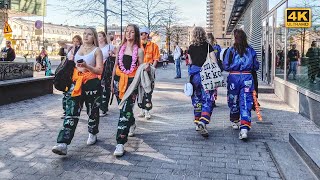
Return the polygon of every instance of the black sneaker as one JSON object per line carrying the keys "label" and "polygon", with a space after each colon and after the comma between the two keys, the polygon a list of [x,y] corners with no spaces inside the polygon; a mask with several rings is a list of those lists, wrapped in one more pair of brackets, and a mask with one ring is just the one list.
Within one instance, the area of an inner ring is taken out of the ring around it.
{"label": "black sneaker", "polygon": [[200,121],[198,124],[198,126],[200,130],[201,131],[199,131],[202,136],[204,137],[208,137],[209,136],[208,132],[206,128],[206,124]]}

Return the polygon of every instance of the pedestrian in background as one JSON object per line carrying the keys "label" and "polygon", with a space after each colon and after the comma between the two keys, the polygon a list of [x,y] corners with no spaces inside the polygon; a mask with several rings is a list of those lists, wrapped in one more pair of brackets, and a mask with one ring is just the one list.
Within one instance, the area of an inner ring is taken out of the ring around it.
{"label": "pedestrian in background", "polygon": [[99,131],[99,109],[101,94],[101,86],[100,81],[98,77],[102,74],[103,66],[102,53],[98,46],[97,33],[94,28],[88,28],[84,30],[83,39],[83,44],[75,55],[74,60],[76,64],[73,75],[72,79],[73,83],[69,91],[72,95],[66,99],[66,115],[64,120],[63,127],[60,131],[57,138],[57,145],[53,147],[52,151],[57,154],[62,155],[67,155],[67,147],[71,142],[73,138],[79,119],[81,110],[83,106],[83,103],[85,103],[87,111],[88,117],[88,128],[89,136],[87,140],[87,145],[92,145],[96,143],[97,139],[97,134]]}
{"label": "pedestrian in background", "polygon": [[202,136],[206,137],[209,135],[206,126],[210,121],[213,109],[213,105],[214,97],[213,99],[214,90],[210,90],[206,91],[203,87],[201,81],[200,71],[202,66],[205,63],[208,52],[210,57],[216,63],[216,59],[213,48],[207,41],[206,31],[201,27],[195,27],[192,33],[192,43],[189,47],[189,58],[190,64],[188,72],[190,77],[190,81],[193,86],[193,93],[191,97],[193,108],[194,106],[194,122],[196,125],[196,130],[200,132]]}
{"label": "pedestrian in background", "polygon": [[[118,103],[120,103],[125,93],[133,80],[139,65],[143,64],[144,59],[143,56],[143,52],[140,46],[140,35],[138,26],[133,24],[129,24],[125,29],[124,38],[118,52],[116,56],[115,65],[113,72],[111,84],[111,91],[115,94]],[[135,120],[133,110],[138,91],[134,90],[132,94],[127,98],[124,106],[120,109],[119,122],[118,120],[117,133],[116,135],[117,145],[113,155],[118,156],[122,156],[124,153],[124,145],[127,141],[130,127],[134,128]]]}
{"label": "pedestrian in background", "polygon": [[[212,33],[208,33],[207,35],[208,37],[208,41],[212,46],[214,50],[215,56],[217,60],[219,66],[221,70],[223,69],[221,60],[220,59],[221,48],[220,45],[217,44],[217,42]],[[215,103],[217,99],[218,95],[218,87],[216,87],[214,91],[214,97],[215,101],[213,101],[213,107],[216,107],[216,103]]]}
{"label": "pedestrian in background", "polygon": [[296,76],[297,70],[298,61],[300,58],[300,54],[298,50],[296,50],[296,45],[294,44],[293,43],[292,48],[288,53],[288,56],[287,56],[289,63],[289,70],[287,75],[287,79],[289,79],[289,75],[290,75],[292,71],[293,74],[293,80],[296,80]]}
{"label": "pedestrian in background", "polygon": [[308,71],[310,83],[312,83],[316,84],[316,76],[319,70],[320,56],[320,50],[316,45],[316,41],[312,41],[311,47],[308,50],[306,55],[309,59],[308,60]]}
{"label": "pedestrian in background", "polygon": [[[67,55],[67,60],[69,60],[74,61],[74,57],[77,52],[80,48],[81,45],[83,44],[81,36],[77,35],[75,35],[72,39],[73,44],[72,48],[71,46]],[[62,103],[64,112],[62,117],[60,118],[63,119],[64,119],[66,114],[66,101],[68,96],[71,96],[71,93],[67,91],[68,92],[64,92],[63,95]]]}
{"label": "pedestrian in background", "polygon": [[[141,47],[144,53],[144,64],[145,62],[147,66],[153,66],[155,69],[160,58],[160,53],[158,45],[150,41],[149,39],[150,30],[146,27],[144,27],[140,29]],[[151,93],[145,93],[143,97],[143,104],[139,105],[141,111],[139,115],[137,116],[141,117],[145,117],[146,120],[151,119],[151,115],[150,111],[152,107],[145,107],[146,102],[147,103],[151,103],[152,101],[152,93],[153,91],[149,92]],[[152,82],[152,89],[154,88],[155,84],[155,82]]]}
{"label": "pedestrian in background", "polygon": [[11,41],[6,41],[6,47],[4,47],[1,51],[1,61],[15,61],[13,60],[17,57],[16,56],[14,49],[11,46]]}
{"label": "pedestrian in background", "polygon": [[115,53],[115,48],[112,44],[108,43],[107,37],[105,33],[106,32],[100,31],[98,34],[98,38],[99,46],[102,52],[103,58],[104,70],[101,79],[101,83],[102,91],[101,100],[100,111],[101,109],[100,115],[101,117],[107,115],[109,103],[111,95],[111,81],[114,64],[114,59],[113,61],[112,57]]}
{"label": "pedestrian in background", "polygon": [[230,119],[231,123],[233,129],[240,129],[239,138],[245,140],[248,136],[248,132],[251,128],[251,112],[253,105],[253,101],[254,81],[252,74],[252,70],[257,71],[259,68],[259,63],[257,60],[257,56],[255,51],[252,47],[248,45],[247,41],[247,37],[244,31],[236,29],[234,32],[234,45],[227,50],[226,56],[223,63],[224,67],[224,70],[230,72],[227,81],[227,89],[228,105],[230,109]]}
{"label": "pedestrian in background", "polygon": [[181,66],[180,68],[181,60],[182,49],[178,46],[178,42],[175,42],[173,56],[174,54],[174,60],[175,64],[176,74],[175,79],[181,78]]}

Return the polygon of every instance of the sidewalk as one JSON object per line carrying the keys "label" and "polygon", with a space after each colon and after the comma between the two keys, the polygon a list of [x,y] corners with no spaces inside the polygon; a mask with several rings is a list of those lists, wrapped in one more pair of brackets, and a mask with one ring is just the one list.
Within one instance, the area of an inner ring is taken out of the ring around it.
{"label": "sidewalk", "polygon": [[226,88],[219,88],[218,105],[214,110],[209,127],[210,138],[205,139],[195,131],[195,127],[193,123],[193,109],[189,98],[184,95],[182,90],[186,77],[186,65],[182,64],[183,79],[173,79],[175,73],[173,64],[169,64],[167,71],[158,68],[156,75],[157,81],[153,101],[152,120],[145,120],[141,118],[136,119],[137,125],[136,136],[131,138],[125,146],[126,154],[120,158],[116,158],[112,155],[116,144],[115,136],[119,112],[115,100],[110,108],[109,115],[100,119],[100,131],[97,144],[92,146],[87,146],[86,141],[88,136],[87,127],[87,115],[83,110],[73,141],[69,147],[67,156],[59,156],[52,153],[51,148],[55,145],[58,131],[62,126],[61,116],[62,112],[61,100],[62,96],[61,92],[0,107],[0,179],[88,179],[92,180],[97,179],[105,180],[110,179],[160,179],[171,180],[188,179],[192,180],[199,179],[222,179],[275,180],[280,179],[280,175],[265,146],[265,142],[276,141],[288,141],[289,132],[307,132],[320,134],[320,129],[312,122],[301,116],[279,99],[273,94],[260,94],[259,98],[264,119],[263,123],[257,123],[255,112],[253,112],[253,121],[248,142],[238,140],[238,132],[231,129],[229,122],[229,111],[226,101]]}

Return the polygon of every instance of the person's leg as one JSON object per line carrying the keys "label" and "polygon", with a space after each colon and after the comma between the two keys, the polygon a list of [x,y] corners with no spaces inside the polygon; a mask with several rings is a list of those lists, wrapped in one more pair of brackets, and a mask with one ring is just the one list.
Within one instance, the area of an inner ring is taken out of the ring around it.
{"label": "person's leg", "polygon": [[104,116],[107,115],[108,108],[110,97],[110,87],[107,87],[107,82],[103,83],[105,84],[101,84],[101,99],[100,110],[102,111],[100,115],[100,116]]}
{"label": "person's leg", "polygon": [[66,155],[67,153],[67,147],[71,142],[74,136],[75,131],[79,120],[81,110],[83,102],[83,98],[81,96],[75,97],[67,96],[66,99],[66,115],[63,123],[63,127],[59,132],[57,139],[57,145],[52,148],[52,152],[57,154],[60,155]]}
{"label": "person's leg", "polygon": [[177,73],[177,77],[181,78],[181,57],[180,59],[179,57],[178,61],[177,65],[178,63],[178,68],[176,69],[178,69]]}
{"label": "person's leg", "polygon": [[294,62],[293,63],[293,68],[292,66],[293,75],[293,79],[296,79],[297,68],[298,62],[296,61]]}
{"label": "person's leg", "polygon": [[89,137],[87,143],[88,145],[92,145],[96,142],[97,138],[96,134],[98,134],[99,130],[99,118],[100,120],[99,112],[99,108],[101,100],[101,84],[99,79],[94,79],[87,81],[86,84],[83,84],[82,91],[84,98],[88,116],[88,127]]}
{"label": "person's leg", "polygon": [[240,115],[239,98],[239,92],[240,94],[239,85],[239,76],[237,75],[230,75],[228,76],[227,89],[227,96],[228,106],[230,109],[230,118],[231,124],[233,129],[239,129],[240,123],[239,124],[240,119]]}
{"label": "person's leg", "polygon": [[201,93],[201,84],[200,75],[196,75],[191,77],[191,82],[193,86],[193,93],[191,97],[192,104],[194,108],[194,123],[197,125],[199,122],[201,115],[202,110]]}
{"label": "person's leg", "polygon": [[291,75],[292,69],[292,62],[289,62],[289,69],[287,74],[287,78],[289,78],[290,73]]}
{"label": "person's leg", "polygon": [[63,117],[62,115],[61,119],[64,119],[66,114],[66,104],[67,96],[67,92],[64,92],[63,95],[62,101],[63,113]]}
{"label": "person's leg", "polygon": [[176,58],[175,63],[176,77],[177,79],[179,76],[179,71],[178,73],[180,65],[180,61],[177,59]]}
{"label": "person's leg", "polygon": [[249,88],[247,87],[243,88],[242,88],[240,92],[240,124],[241,122],[240,130],[239,139],[246,139],[247,137],[247,133],[251,128],[251,111],[253,104],[253,95]]}

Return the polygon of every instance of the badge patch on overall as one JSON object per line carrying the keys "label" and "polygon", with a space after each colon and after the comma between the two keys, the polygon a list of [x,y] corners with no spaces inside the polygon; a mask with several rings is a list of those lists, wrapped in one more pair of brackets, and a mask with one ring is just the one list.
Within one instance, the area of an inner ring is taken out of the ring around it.
{"label": "badge patch on overall", "polygon": [[244,87],[244,92],[248,93],[249,91],[250,93],[250,88],[246,87],[245,89]]}

